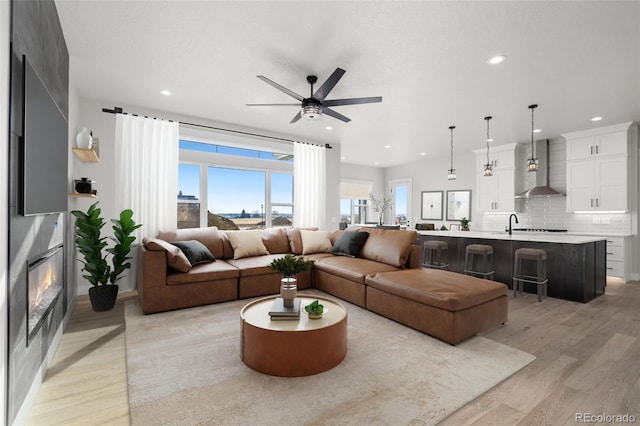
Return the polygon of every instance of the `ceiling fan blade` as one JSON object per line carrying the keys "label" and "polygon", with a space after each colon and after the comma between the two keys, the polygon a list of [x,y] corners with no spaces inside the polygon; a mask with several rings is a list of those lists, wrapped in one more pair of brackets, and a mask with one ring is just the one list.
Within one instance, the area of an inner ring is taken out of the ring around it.
{"label": "ceiling fan blade", "polygon": [[302,116],[301,111],[299,111],[290,122],[290,124],[297,122],[301,117]]}
{"label": "ceiling fan blade", "polygon": [[296,99],[300,101],[302,101],[304,98],[300,95],[292,91],[265,77],[259,74],[258,78],[270,85]]}
{"label": "ceiling fan blade", "polygon": [[344,122],[349,122],[352,120],[347,117],[329,108],[325,107],[322,108],[323,113],[332,117],[340,120]]}
{"label": "ceiling fan blade", "polygon": [[333,73],[322,85],[313,95],[313,97],[321,101],[323,101],[330,92],[335,86],[344,74],[345,70],[337,68]]}
{"label": "ceiling fan blade", "polygon": [[322,101],[324,106],[335,106],[348,105],[361,104],[382,102],[382,97],[364,97],[360,98],[355,98],[339,99]]}
{"label": "ceiling fan blade", "polygon": [[300,105],[299,103],[293,104],[294,103],[288,104],[279,103],[277,104],[246,104],[246,106],[293,106],[300,107]]}

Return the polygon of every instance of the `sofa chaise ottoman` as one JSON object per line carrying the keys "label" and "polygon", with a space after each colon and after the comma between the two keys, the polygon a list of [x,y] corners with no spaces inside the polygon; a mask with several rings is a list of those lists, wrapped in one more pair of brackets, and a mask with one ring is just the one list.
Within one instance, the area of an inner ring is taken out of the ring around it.
{"label": "sofa chaise ottoman", "polygon": [[478,333],[498,325],[506,323],[508,314],[508,288],[504,284],[444,270],[419,268],[397,271],[376,273],[366,277],[366,309],[454,345]]}

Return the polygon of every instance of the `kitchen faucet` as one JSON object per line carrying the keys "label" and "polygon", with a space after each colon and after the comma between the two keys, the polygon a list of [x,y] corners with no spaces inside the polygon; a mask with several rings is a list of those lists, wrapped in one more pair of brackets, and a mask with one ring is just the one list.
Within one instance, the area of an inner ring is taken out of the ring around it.
{"label": "kitchen faucet", "polygon": [[512,235],[512,224],[511,219],[514,218],[515,218],[515,223],[518,224],[518,219],[515,213],[509,216],[509,226],[508,231],[509,235]]}

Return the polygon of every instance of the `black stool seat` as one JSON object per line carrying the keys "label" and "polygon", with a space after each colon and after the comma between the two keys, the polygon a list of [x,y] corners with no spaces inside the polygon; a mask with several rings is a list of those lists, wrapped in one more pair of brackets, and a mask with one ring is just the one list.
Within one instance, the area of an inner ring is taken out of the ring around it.
{"label": "black stool seat", "polygon": [[[479,244],[471,244],[466,246],[465,253],[465,263],[464,274],[487,278],[493,280],[495,273],[493,262],[493,247],[489,245]],[[480,266],[480,262],[475,258],[479,255],[482,260],[482,267]]]}

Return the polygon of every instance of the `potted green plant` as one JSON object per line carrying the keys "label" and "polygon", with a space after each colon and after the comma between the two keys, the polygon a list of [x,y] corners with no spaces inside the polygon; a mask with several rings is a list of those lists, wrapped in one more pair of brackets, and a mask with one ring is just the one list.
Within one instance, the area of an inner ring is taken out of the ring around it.
{"label": "potted green plant", "polygon": [[470,221],[466,217],[462,217],[460,221],[461,229],[464,231],[469,231],[469,225]]}
{"label": "potted green plant", "polygon": [[316,300],[311,303],[305,306],[305,311],[307,312],[310,319],[317,319],[321,318],[324,311],[324,305],[320,304],[318,300]]}
{"label": "potted green plant", "polygon": [[270,269],[281,274],[281,284],[280,293],[285,307],[293,307],[294,302],[297,292],[297,280],[295,277],[298,273],[303,272],[310,271],[314,261],[305,260],[302,256],[297,256],[290,254],[286,254],[285,256],[275,259],[266,266]]}
{"label": "potted green plant", "polygon": [[[118,219],[112,219],[114,236],[109,238],[101,236],[101,230],[105,224],[105,220],[101,216],[101,210],[96,202],[90,206],[86,212],[75,210],[70,212],[75,216],[76,237],[75,241],[82,258],[80,262],[84,264],[82,270],[87,274],[82,276],[94,286],[89,289],[90,300],[94,311],[99,312],[111,310],[115,303],[118,291],[117,281],[121,279],[124,272],[131,267],[129,254],[136,237],[130,234],[143,225],[134,223],[132,210],[126,209],[121,212]],[[114,242],[113,247],[108,247],[108,239]],[[107,262],[110,255],[111,265]]]}

